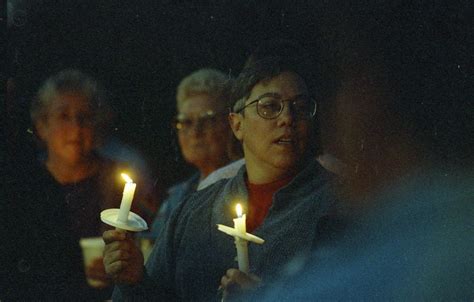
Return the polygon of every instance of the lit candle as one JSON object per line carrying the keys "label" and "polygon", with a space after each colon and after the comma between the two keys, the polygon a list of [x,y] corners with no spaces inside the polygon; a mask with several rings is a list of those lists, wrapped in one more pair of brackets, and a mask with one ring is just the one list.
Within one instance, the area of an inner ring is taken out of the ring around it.
{"label": "lit candle", "polygon": [[234,223],[234,228],[239,236],[239,237],[235,236],[235,243],[237,251],[237,258],[239,270],[245,273],[249,272],[248,246],[248,241],[242,238],[246,235],[246,214],[243,214],[242,206],[239,204],[236,205],[237,218],[233,219]]}
{"label": "lit candle", "polygon": [[237,251],[237,258],[239,270],[245,273],[249,272],[248,244],[249,241],[258,244],[263,244],[264,240],[256,236],[246,232],[246,216],[243,212],[240,204],[237,204],[236,209],[237,214],[237,218],[233,219],[234,223],[234,228],[220,224],[217,225],[218,230],[227,234],[235,238],[235,244]]}
{"label": "lit candle", "polygon": [[126,182],[125,185],[122,198],[118,216],[117,220],[120,222],[126,223],[127,222],[136,187],[136,183],[133,183],[133,181],[127,174],[123,173],[121,175]]}
{"label": "lit candle", "polygon": [[241,205],[237,203],[236,208],[237,218],[233,219],[234,223],[234,227],[238,233],[245,234],[246,232],[246,214],[243,214],[243,210]]}

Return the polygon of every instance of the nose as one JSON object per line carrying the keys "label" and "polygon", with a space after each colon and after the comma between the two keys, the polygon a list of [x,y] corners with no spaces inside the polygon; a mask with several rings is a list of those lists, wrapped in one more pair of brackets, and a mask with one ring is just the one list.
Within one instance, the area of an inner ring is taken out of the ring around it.
{"label": "nose", "polygon": [[277,120],[278,126],[289,125],[293,125],[295,118],[295,113],[292,107],[290,101],[289,103],[288,101],[284,103],[284,106],[282,111],[278,117],[278,122]]}
{"label": "nose", "polygon": [[190,134],[192,133],[194,135],[198,136],[202,134],[203,132],[203,125],[201,121],[199,120],[195,121],[194,121],[188,130]]}

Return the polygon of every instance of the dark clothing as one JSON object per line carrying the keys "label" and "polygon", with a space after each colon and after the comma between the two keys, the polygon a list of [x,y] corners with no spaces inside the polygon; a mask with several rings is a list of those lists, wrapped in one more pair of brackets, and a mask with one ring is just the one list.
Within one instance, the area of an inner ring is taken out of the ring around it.
{"label": "dark clothing", "polygon": [[9,181],[1,191],[5,198],[2,198],[2,232],[0,296],[1,301],[20,300],[72,300],[82,297],[91,298],[90,290],[85,282],[81,251],[78,243],[79,239],[72,230],[63,190],[56,182],[51,182],[39,166],[28,171],[28,175],[22,175],[16,171],[8,174]]}
{"label": "dark clothing", "polygon": [[472,301],[474,296],[474,175],[471,171],[465,174],[455,170],[456,176],[452,173],[426,172],[399,180],[386,190],[371,199],[371,208],[360,214],[358,219],[347,229],[341,240],[334,241],[316,250],[308,262],[303,264],[295,274],[290,275],[269,287],[265,294],[250,298],[260,301],[343,301],[347,300],[360,301]]}
{"label": "dark clothing", "polygon": [[[174,213],[157,242],[146,266],[146,276],[142,283],[136,286],[117,286],[114,295],[114,301],[126,300],[147,301],[169,301],[173,300],[196,301],[207,301],[216,299],[216,290],[220,283],[221,278],[229,268],[236,267],[235,259],[236,251],[233,238],[219,231],[215,224],[233,225],[235,214],[235,203],[243,203],[244,212],[247,208],[247,192],[245,181],[245,167],[242,167],[237,175],[230,179],[222,180],[207,188],[191,195]],[[320,221],[329,214],[337,204],[333,195],[332,176],[315,161],[313,161],[287,185],[275,193],[272,206],[262,225],[255,230],[254,234],[266,240],[263,245],[249,244],[249,255],[251,272],[261,277],[266,282],[272,279],[289,260],[301,253],[307,253],[318,245],[318,231]]]}

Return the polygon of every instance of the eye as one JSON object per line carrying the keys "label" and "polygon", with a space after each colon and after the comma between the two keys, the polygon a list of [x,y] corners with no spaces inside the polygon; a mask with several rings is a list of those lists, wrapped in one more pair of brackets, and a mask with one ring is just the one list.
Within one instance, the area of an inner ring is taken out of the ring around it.
{"label": "eye", "polygon": [[191,127],[192,123],[193,122],[189,119],[177,119],[175,123],[175,126],[177,130],[185,129]]}
{"label": "eye", "polygon": [[70,119],[70,117],[67,112],[59,112],[57,115],[58,120],[63,121],[69,121]]}
{"label": "eye", "polygon": [[292,102],[292,106],[297,110],[302,111],[306,111],[310,109],[311,105],[311,99],[307,97],[303,96],[296,99]]}
{"label": "eye", "polygon": [[259,108],[260,109],[265,112],[266,111],[268,111],[279,112],[280,110],[281,103],[279,99],[277,99],[270,97],[266,97],[259,100],[258,104]]}

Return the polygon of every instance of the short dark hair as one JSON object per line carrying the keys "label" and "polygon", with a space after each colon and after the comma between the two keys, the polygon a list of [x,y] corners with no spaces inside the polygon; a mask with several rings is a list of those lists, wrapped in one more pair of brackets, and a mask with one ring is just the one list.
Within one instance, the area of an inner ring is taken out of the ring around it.
{"label": "short dark hair", "polygon": [[246,62],[243,69],[236,80],[232,90],[233,110],[235,111],[242,101],[242,99],[248,98],[253,87],[258,83],[272,78],[285,71],[293,72],[299,75],[305,82],[311,95],[318,98],[319,94],[317,82],[319,78],[311,57],[303,47],[294,42],[286,40],[270,40],[259,46],[250,56]]}
{"label": "short dark hair", "polygon": [[[235,102],[231,109],[234,112],[238,111],[245,103],[255,85],[263,81],[269,80],[283,72],[293,72],[299,75],[304,81],[309,91],[310,95],[316,99],[317,103],[321,102],[319,79],[318,73],[312,58],[303,47],[294,42],[286,40],[272,40],[262,44],[248,59],[245,64],[243,69],[236,79],[232,91],[232,100]],[[312,136],[310,143],[310,153],[316,155],[322,152],[321,144],[319,116],[317,112],[313,122]]]}

